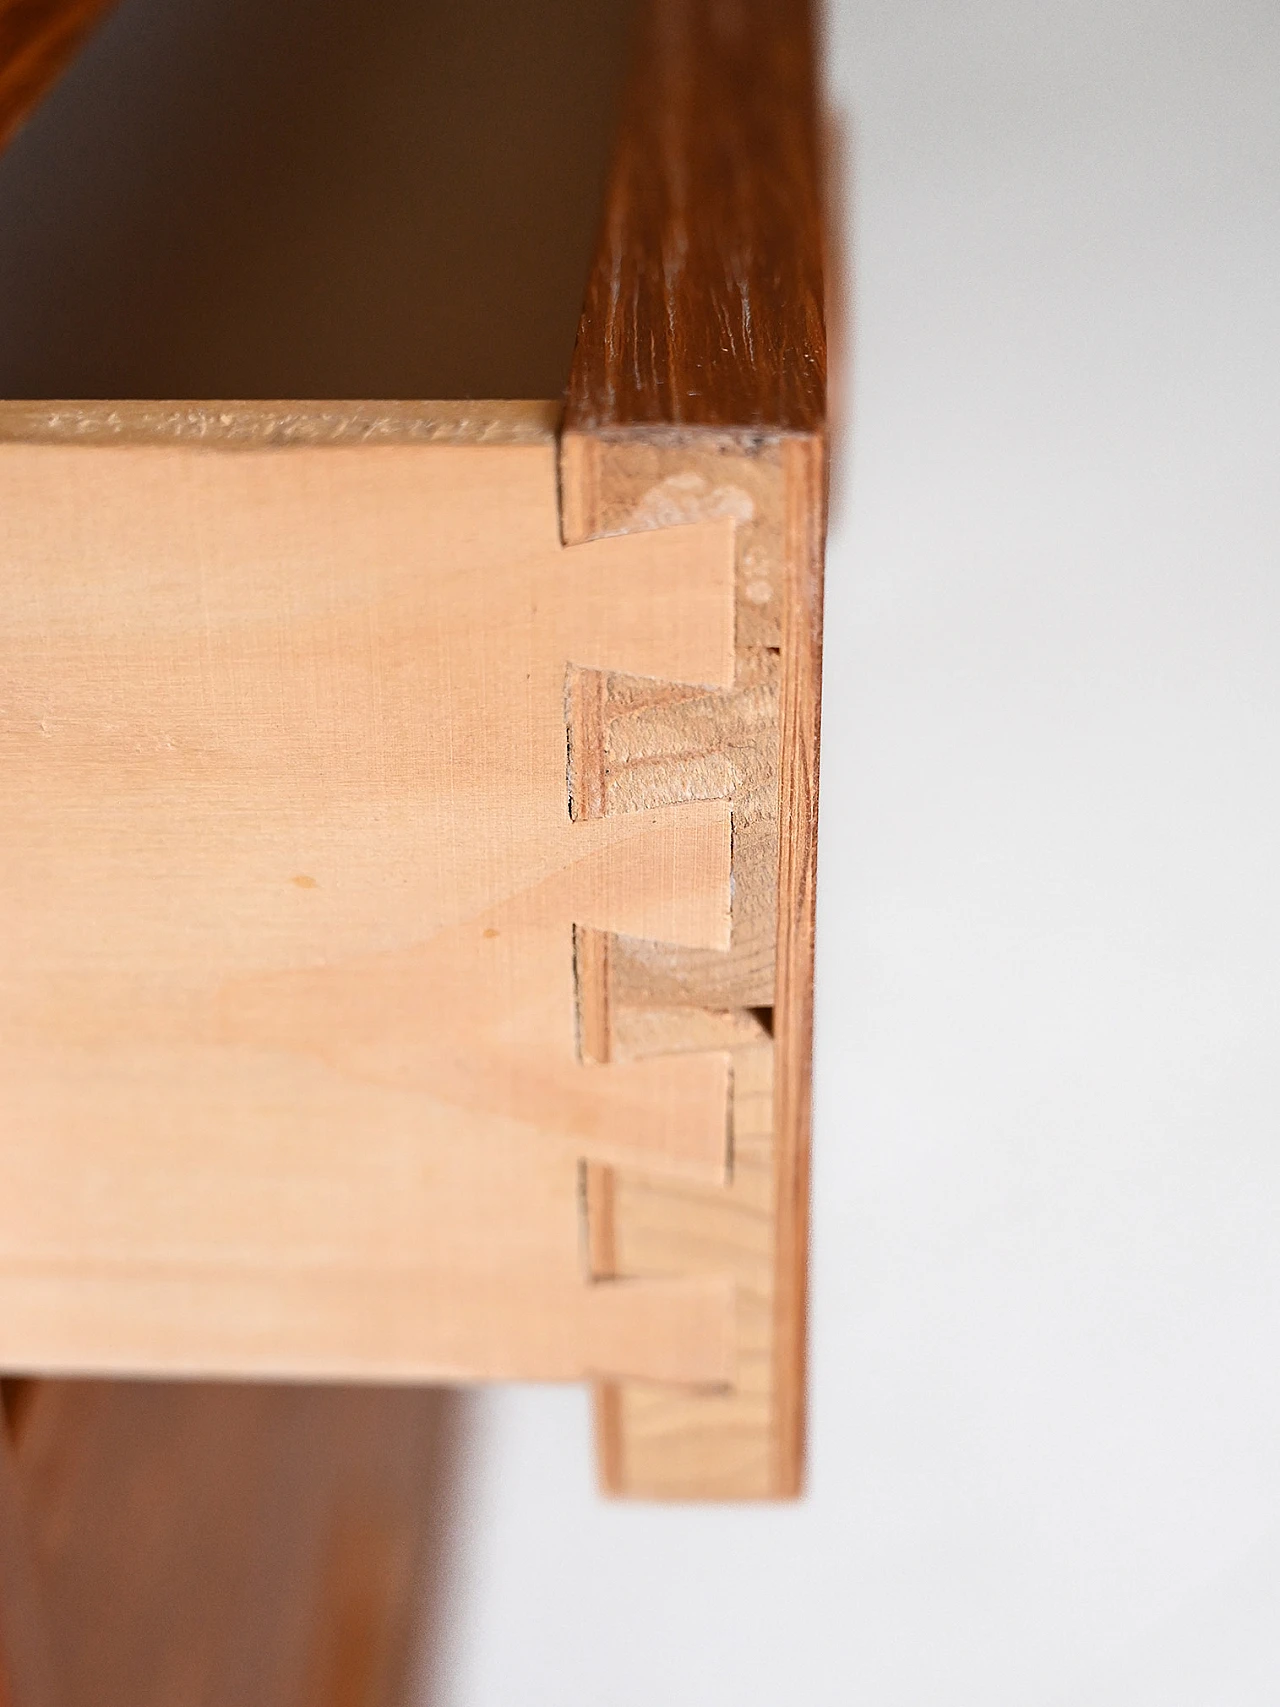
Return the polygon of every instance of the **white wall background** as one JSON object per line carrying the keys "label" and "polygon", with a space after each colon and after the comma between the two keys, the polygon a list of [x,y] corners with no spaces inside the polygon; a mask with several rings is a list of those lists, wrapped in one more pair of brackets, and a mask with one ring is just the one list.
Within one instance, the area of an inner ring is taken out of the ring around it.
{"label": "white wall background", "polygon": [[844,210],[856,265],[856,374],[829,559],[814,1240],[811,1493],[794,1509],[650,1509],[602,1505],[591,1492],[587,1405],[578,1393],[512,1390],[473,1401],[433,1707],[754,1707],[796,1701],[811,1707],[1275,1707],[1280,1690],[1280,6],[1264,0],[844,0],[829,19],[829,76],[851,155]]}

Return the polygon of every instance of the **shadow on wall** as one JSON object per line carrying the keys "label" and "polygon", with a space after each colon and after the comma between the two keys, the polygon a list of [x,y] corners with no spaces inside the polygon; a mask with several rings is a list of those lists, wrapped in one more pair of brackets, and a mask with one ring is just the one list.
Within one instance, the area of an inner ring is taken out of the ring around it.
{"label": "shadow on wall", "polygon": [[195,398],[559,396],[565,381],[596,224],[630,12],[628,0],[387,0],[359,9],[345,0],[123,0],[0,162],[0,397]]}

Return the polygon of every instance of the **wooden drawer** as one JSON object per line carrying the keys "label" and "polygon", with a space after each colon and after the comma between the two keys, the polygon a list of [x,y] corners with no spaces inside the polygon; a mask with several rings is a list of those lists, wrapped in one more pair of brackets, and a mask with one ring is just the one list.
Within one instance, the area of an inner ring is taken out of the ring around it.
{"label": "wooden drawer", "polygon": [[[529,30],[529,7],[390,7],[357,50],[347,7],[173,6],[123,0],[0,165],[0,271],[17,282],[0,350],[0,920],[0,1366],[17,1371],[415,1382],[521,1379],[595,1382],[603,1483],[617,1493],[743,1497],[794,1493],[802,1458],[805,1221],[824,464],[823,304],[810,45],[802,10],[759,0],[644,0],[608,171],[609,86],[624,34],[608,10],[559,1]],[[60,57],[75,6],[9,8],[0,99],[18,112]]]}

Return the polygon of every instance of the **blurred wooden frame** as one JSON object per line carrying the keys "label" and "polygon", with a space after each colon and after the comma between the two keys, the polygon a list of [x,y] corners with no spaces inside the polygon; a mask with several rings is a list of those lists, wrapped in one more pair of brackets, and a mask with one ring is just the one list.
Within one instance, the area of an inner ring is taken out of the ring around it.
{"label": "blurred wooden frame", "polygon": [[[516,1378],[595,1381],[602,1484],[614,1494],[681,1498],[793,1496],[802,1478],[808,1122],[825,466],[823,278],[812,46],[806,9],[757,0],[646,0],[566,403],[13,403],[0,406],[0,680],[0,1098],[0,1366],[21,1372],[420,1383]],[[26,21],[61,53],[85,7],[9,3],[0,36],[14,64]],[[33,99],[36,79],[0,71],[0,131]]]}

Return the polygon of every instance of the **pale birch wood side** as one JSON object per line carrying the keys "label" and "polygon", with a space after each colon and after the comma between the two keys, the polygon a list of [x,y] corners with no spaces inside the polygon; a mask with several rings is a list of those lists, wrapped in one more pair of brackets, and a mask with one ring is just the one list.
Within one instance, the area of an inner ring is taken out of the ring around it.
{"label": "pale birch wood side", "polygon": [[734,1375],[733,1285],[725,1274],[587,1284],[579,1245],[581,1163],[613,1161],[715,1183],[726,1173],[729,1055],[723,1048],[591,1068],[575,1051],[573,926],[723,953],[731,940],[728,803],[698,799],[582,822],[569,817],[564,698],[573,668],[728,689],[734,675],[732,523],[727,519],[567,548],[559,540],[555,443],[542,405],[513,420],[432,433],[432,410],[360,405],[340,423],[299,429],[279,406],[180,406],[177,420],[68,410],[23,441],[13,410],[0,452],[0,823],[0,1090],[7,1112],[0,1152],[0,1368],[415,1379],[574,1378],[601,1372],[715,1387]]}

